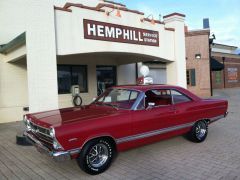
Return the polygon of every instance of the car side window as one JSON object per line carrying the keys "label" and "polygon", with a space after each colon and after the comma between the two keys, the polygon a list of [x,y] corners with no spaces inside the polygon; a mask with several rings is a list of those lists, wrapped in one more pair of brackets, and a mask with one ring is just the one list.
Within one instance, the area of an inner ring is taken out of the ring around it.
{"label": "car side window", "polygon": [[139,93],[136,91],[131,91],[131,93],[129,99],[129,100],[133,100],[137,99]]}
{"label": "car side window", "polygon": [[150,105],[149,104],[156,106],[154,107],[159,106],[164,106],[171,105],[172,103],[171,91],[168,89],[153,89],[155,90],[150,90],[145,93],[145,106],[146,108]]}
{"label": "car side window", "polygon": [[172,99],[174,104],[185,103],[183,102],[188,102],[192,101],[189,97],[184,94],[179,92],[180,91],[172,90],[171,91]]}

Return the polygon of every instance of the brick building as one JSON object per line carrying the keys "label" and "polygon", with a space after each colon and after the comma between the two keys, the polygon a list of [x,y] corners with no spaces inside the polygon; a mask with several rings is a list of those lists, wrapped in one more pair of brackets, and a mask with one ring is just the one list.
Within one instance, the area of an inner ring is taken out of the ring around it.
{"label": "brick building", "polygon": [[216,43],[212,45],[212,51],[211,55],[213,59],[211,60],[215,61],[214,60],[221,64],[223,68],[218,69],[217,67],[215,70],[213,66],[212,70],[212,87],[215,89],[223,88],[227,88],[240,87],[240,55],[235,54],[237,47],[228,45],[218,44],[217,45]]}
{"label": "brick building", "polygon": [[211,96],[210,66],[209,45],[209,40],[210,30],[208,29],[201,29],[203,30],[198,30],[190,31],[186,30],[185,34],[186,50],[186,56],[187,78],[187,88],[194,93],[202,97],[207,97]]}

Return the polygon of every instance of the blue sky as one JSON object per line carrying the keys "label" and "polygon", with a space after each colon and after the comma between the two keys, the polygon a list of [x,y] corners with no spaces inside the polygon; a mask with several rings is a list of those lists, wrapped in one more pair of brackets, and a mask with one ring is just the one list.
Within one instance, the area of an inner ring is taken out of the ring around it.
{"label": "blue sky", "polygon": [[202,18],[210,18],[210,23],[211,33],[215,34],[217,39],[216,42],[240,47],[240,0],[140,0],[119,0],[120,3],[126,4],[129,8],[144,11],[146,16],[153,14],[156,19],[159,19],[159,14],[163,15],[169,14],[173,12],[177,12],[182,13],[186,15],[186,23],[189,27],[189,29],[201,29],[203,25],[202,24]]}

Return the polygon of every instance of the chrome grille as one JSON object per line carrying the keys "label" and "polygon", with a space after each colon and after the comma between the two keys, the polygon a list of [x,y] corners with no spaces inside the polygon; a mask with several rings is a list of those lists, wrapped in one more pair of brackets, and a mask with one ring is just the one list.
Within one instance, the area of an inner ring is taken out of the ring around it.
{"label": "chrome grille", "polygon": [[50,135],[50,133],[49,129],[45,128],[42,127],[37,125],[30,121],[30,125],[32,133],[34,133],[39,140],[42,141],[46,142],[50,144],[53,144],[53,139]]}

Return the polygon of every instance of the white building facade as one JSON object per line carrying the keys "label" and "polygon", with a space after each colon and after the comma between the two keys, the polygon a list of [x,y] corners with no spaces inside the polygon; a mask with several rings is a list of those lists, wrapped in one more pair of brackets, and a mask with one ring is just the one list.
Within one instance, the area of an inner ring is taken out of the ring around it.
{"label": "white building facade", "polygon": [[91,0],[87,1],[81,0],[59,6],[51,0],[43,0],[39,1],[33,0],[0,0],[0,7],[0,123],[21,120],[24,107],[29,107],[29,113],[68,107],[72,106],[72,98],[69,87],[76,84],[80,85],[81,95],[84,104],[90,103],[94,97],[104,89],[113,85],[130,84],[135,84],[139,75],[138,70],[140,63],[158,62],[149,65],[152,74],[168,84],[178,85],[186,88],[186,69],[185,50],[184,15],[177,12],[163,17],[163,21],[145,18],[147,15],[139,11],[128,9],[125,5],[109,1]]}

